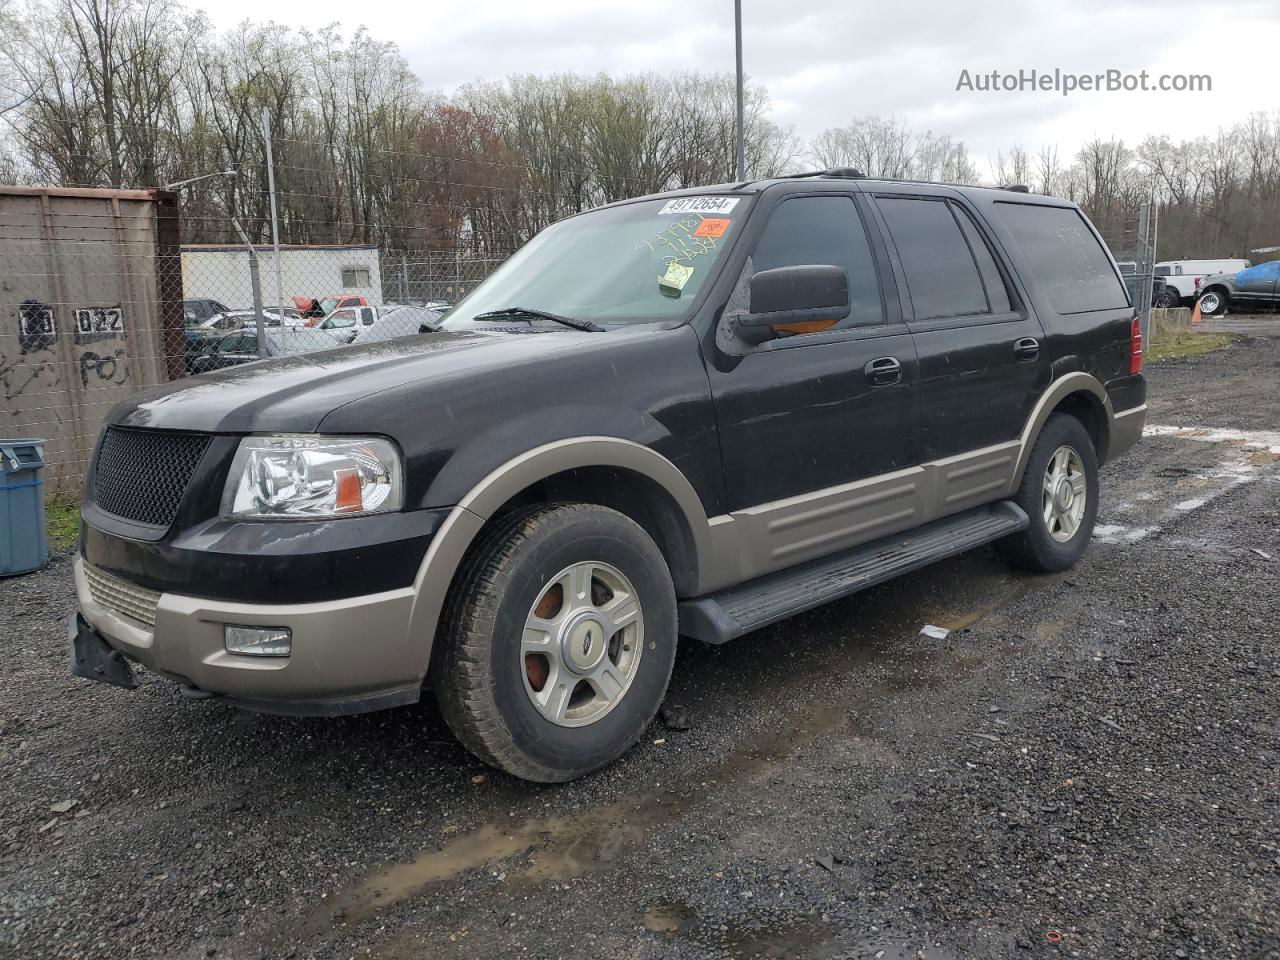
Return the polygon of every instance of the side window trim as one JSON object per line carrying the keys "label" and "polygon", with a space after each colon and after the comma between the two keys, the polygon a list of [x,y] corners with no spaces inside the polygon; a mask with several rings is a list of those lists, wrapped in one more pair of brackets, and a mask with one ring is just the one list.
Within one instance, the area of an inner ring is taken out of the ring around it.
{"label": "side window trim", "polygon": [[901,285],[896,274],[889,246],[890,241],[873,205],[865,194],[860,192],[853,198],[870,246],[879,286],[884,320],[882,325],[891,327],[903,324],[907,318],[902,307]]}
{"label": "side window trim", "polygon": [[833,344],[855,340],[869,340],[882,339],[907,334],[911,332],[906,323],[900,322],[889,324],[885,323],[860,326],[841,327],[769,340],[748,352],[757,353]]}
{"label": "side window trim", "polygon": [[989,280],[1002,284],[1012,313],[1025,313],[1024,299],[1018,291],[1015,285],[999,250],[988,230],[984,229],[979,217],[961,203],[952,200],[953,213],[960,225],[962,233],[971,246],[976,236],[976,242],[983,243],[996,273],[995,277],[988,277],[988,272],[983,263],[979,262],[979,273],[987,293],[989,307],[992,313],[1004,313],[993,308],[990,293]]}
{"label": "side window trim", "polygon": [[957,211],[954,204],[950,200],[945,201],[947,209],[955,223],[968,250],[980,283],[987,308],[984,314],[974,314],[975,316],[992,314],[994,310],[989,281],[974,249],[972,240],[961,219],[962,214]]}
{"label": "side window trim", "polygon": [[1017,322],[1027,319],[1021,312],[971,314],[925,320],[910,320],[907,325],[913,333],[923,333],[949,329],[974,327]]}

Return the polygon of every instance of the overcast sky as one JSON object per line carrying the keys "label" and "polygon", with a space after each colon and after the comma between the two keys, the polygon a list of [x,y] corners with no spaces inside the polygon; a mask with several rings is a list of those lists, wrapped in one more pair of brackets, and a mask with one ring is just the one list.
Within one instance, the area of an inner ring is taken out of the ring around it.
{"label": "overcast sky", "polygon": [[[1182,137],[1210,134],[1256,110],[1280,110],[1275,61],[1280,54],[1280,0],[1026,0],[1010,4],[921,0],[857,3],[850,0],[743,0],[746,71],[772,95],[774,119],[806,138],[862,114],[898,115],[917,127],[965,140],[983,171],[995,152],[1017,142],[1032,150],[1056,142],[1067,156],[1093,135],[1121,137],[1133,144],[1152,132]],[[377,38],[394,40],[426,87],[447,92],[468,81],[525,72],[627,72],[733,69],[733,0],[653,0],[624,4],[585,0],[430,0],[424,3],[336,0],[220,0],[205,9],[219,28],[266,13],[280,23],[316,28],[337,20],[349,30],[364,23]],[[1210,74],[1212,93],[957,93],[960,72],[1015,72],[1022,68],[1090,74],[1112,68],[1129,72]]]}

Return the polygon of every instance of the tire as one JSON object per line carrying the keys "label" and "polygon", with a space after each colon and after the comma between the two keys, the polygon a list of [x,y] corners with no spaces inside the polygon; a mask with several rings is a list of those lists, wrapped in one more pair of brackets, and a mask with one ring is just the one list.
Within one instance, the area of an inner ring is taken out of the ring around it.
{"label": "tire", "polygon": [[1216,288],[1204,292],[1199,298],[1202,314],[1209,316],[1217,316],[1225,313],[1229,304],[1229,297],[1225,292]]}
{"label": "tire", "polygon": [[[473,545],[455,577],[433,653],[431,672],[440,709],[453,734],[479,759],[514,776],[536,782],[562,782],[581,777],[614,761],[633,745],[653,719],[663,699],[674,662],[677,640],[676,602],[671,576],[660,550],[639,525],[617,511],[591,504],[554,504],[527,508],[500,519]],[[627,596],[634,598],[637,610],[626,608]],[[571,660],[595,661],[595,667]]]}
{"label": "tire", "polygon": [[[1054,572],[1071,568],[1087,550],[1096,519],[1099,490],[1097,457],[1090,436],[1081,422],[1071,415],[1058,413],[1049,417],[1033,447],[1019,488],[1013,499],[1027,514],[1030,520],[1029,529],[997,541],[995,547],[998,554],[1013,567],[1039,572]],[[1074,464],[1077,470],[1066,478],[1072,488],[1069,513],[1074,515],[1080,488],[1084,490],[1085,502],[1069,534],[1060,500],[1056,502],[1051,519],[1047,516],[1047,484],[1051,467],[1065,450],[1068,464]],[[1070,477],[1080,477],[1079,483],[1070,483]]]}
{"label": "tire", "polygon": [[1180,302],[1180,298],[1178,294],[1171,290],[1166,290],[1159,295],[1154,302],[1154,306],[1163,309],[1170,309],[1179,306]]}

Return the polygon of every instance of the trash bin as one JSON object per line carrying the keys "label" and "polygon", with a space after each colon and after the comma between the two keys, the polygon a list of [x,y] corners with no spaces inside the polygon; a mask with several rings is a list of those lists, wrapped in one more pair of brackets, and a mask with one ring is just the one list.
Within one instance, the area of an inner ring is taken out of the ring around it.
{"label": "trash bin", "polygon": [[43,449],[44,439],[0,440],[0,577],[41,569],[47,559],[46,518],[44,509],[43,470],[45,465]]}

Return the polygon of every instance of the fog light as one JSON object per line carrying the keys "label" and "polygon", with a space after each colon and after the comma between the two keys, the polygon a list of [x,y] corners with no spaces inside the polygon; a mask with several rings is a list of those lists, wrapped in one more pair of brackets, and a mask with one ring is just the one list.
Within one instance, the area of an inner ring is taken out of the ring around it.
{"label": "fog light", "polygon": [[226,650],[230,653],[251,656],[274,657],[288,657],[291,651],[291,630],[286,627],[255,627],[226,624],[224,628],[224,641]]}

